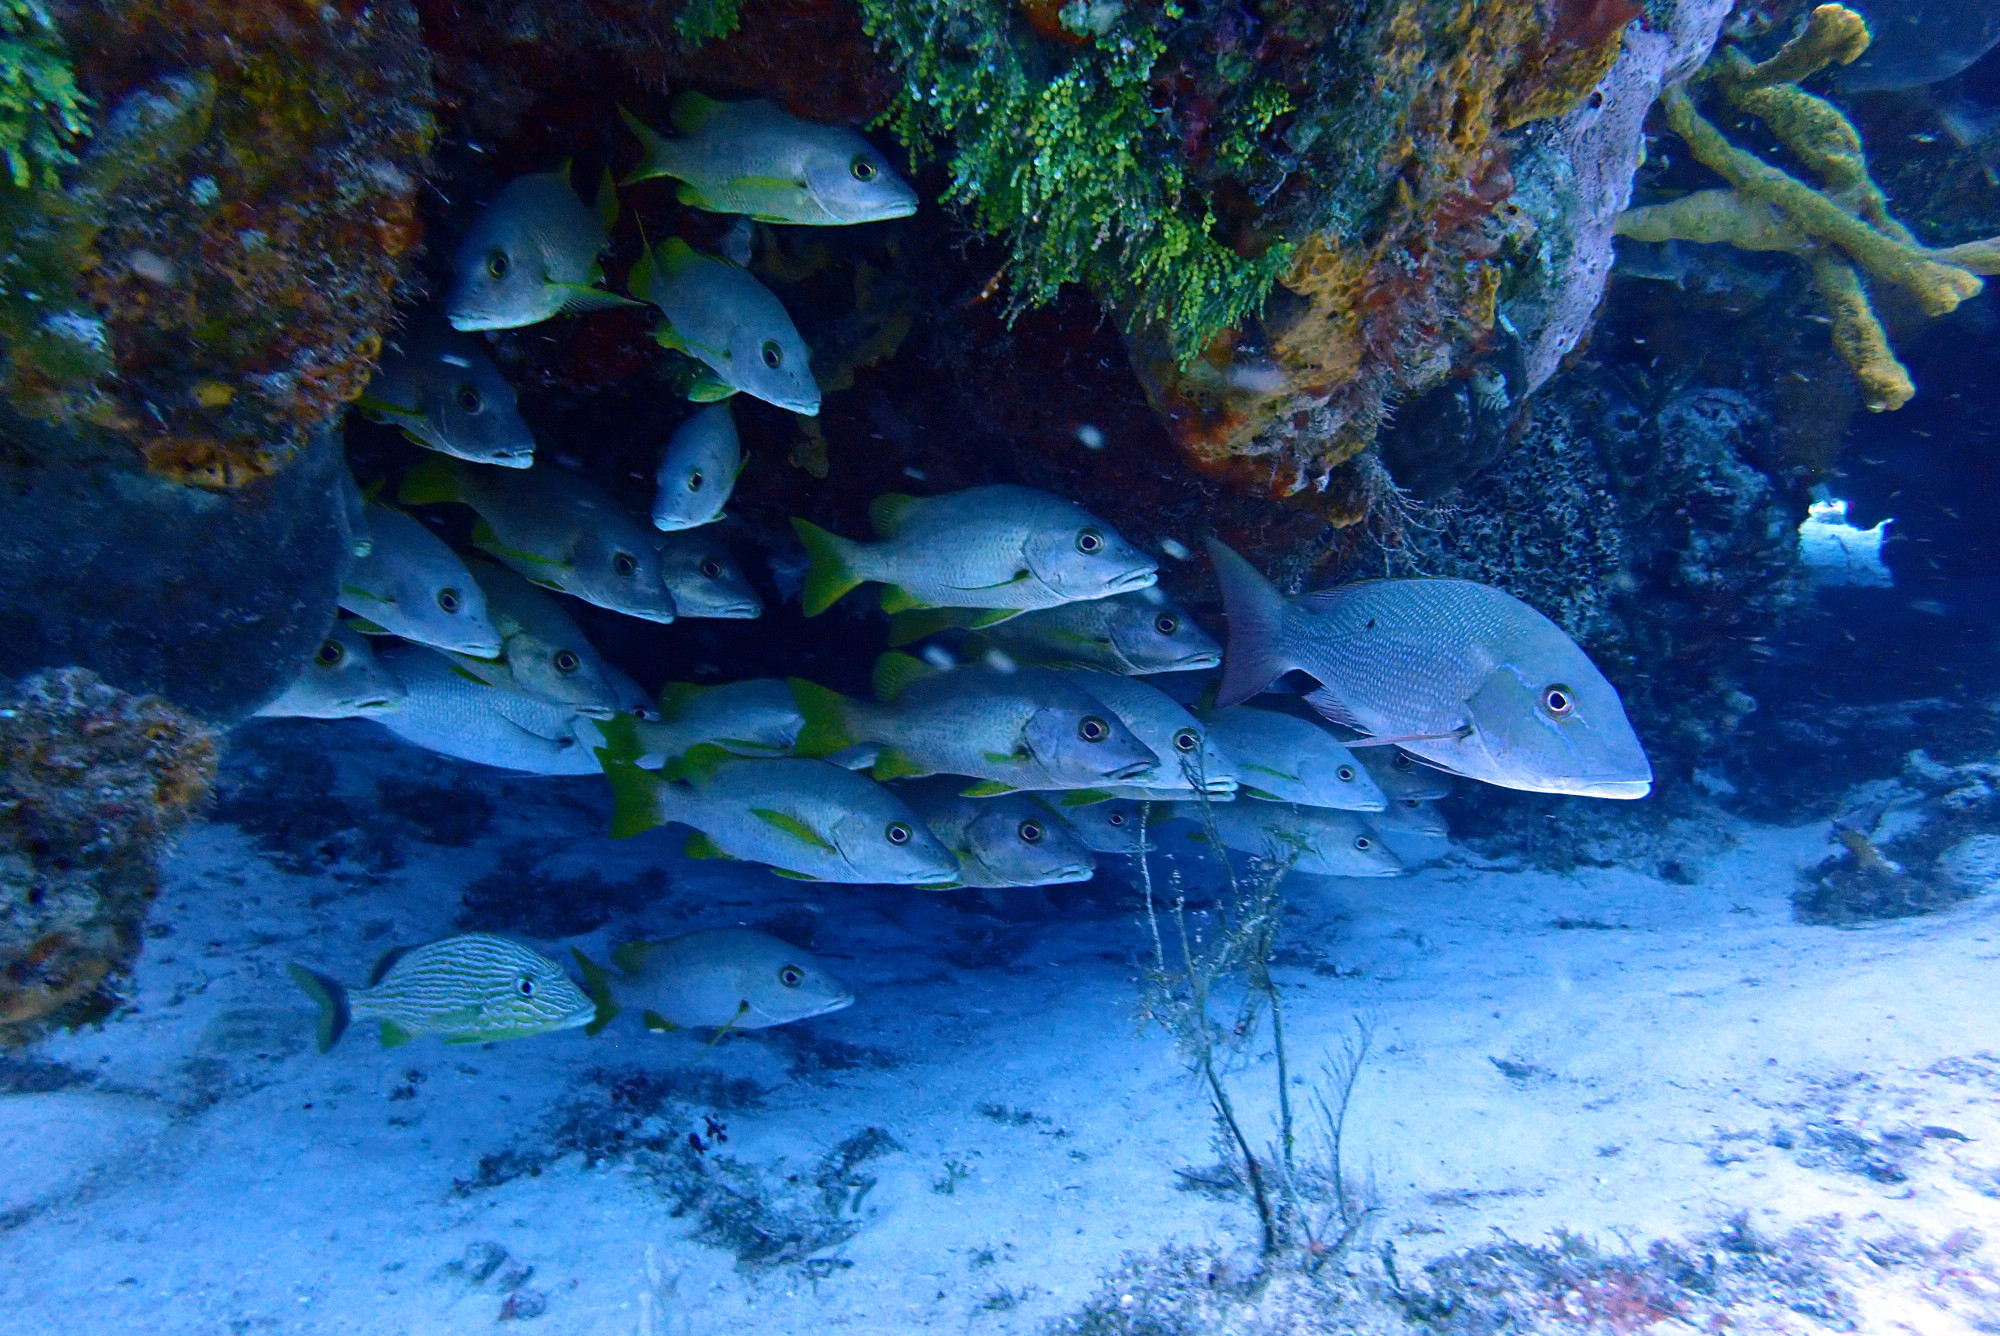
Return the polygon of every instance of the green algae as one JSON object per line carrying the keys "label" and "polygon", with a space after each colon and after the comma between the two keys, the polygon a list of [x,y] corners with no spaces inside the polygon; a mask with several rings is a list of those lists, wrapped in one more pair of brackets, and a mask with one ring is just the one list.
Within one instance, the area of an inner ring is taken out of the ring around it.
{"label": "green algae", "polygon": [[76,86],[67,46],[39,0],[0,0],[0,154],[14,189],[57,186],[59,171],[77,161],[69,146],[89,133],[89,99]]}

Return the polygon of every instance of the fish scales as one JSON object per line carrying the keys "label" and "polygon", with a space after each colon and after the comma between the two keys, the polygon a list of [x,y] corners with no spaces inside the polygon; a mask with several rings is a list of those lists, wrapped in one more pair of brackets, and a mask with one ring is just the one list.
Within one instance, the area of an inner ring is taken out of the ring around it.
{"label": "fish scales", "polygon": [[407,694],[401,707],[376,719],[385,729],[416,746],[476,763],[539,774],[594,774],[601,768],[589,749],[578,744],[573,731],[578,715],[575,707],[550,703],[470,679],[444,656],[419,646],[405,645],[383,650],[377,658],[405,687]]}
{"label": "fish scales", "polygon": [[355,1019],[391,1019],[402,1023],[421,1018],[436,1020],[463,1013],[469,1017],[478,1014],[482,1000],[477,983],[485,971],[503,972],[514,967],[520,949],[502,939],[472,935],[453,940],[450,951],[416,949],[396,961],[377,984],[349,991],[349,1004]]}

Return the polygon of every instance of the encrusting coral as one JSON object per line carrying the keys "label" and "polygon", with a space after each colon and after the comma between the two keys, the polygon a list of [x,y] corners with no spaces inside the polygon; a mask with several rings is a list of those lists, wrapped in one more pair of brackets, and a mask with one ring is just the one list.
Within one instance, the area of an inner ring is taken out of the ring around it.
{"label": "encrusting coral", "polygon": [[1791,154],[1824,182],[1818,190],[1729,142],[1682,88],[1669,90],[1661,100],[1666,119],[1697,160],[1729,182],[1731,189],[1698,191],[1672,201],[1630,209],[1618,221],[1617,234],[1637,240],[1724,243],[1744,250],[1790,252],[1806,262],[1831,318],[1835,346],[1854,371],[1871,411],[1899,409],[1914,393],[1914,385],[1893,352],[1857,269],[1906,289],[1925,314],[1943,315],[1982,289],[1981,273],[2000,273],[2000,246],[1991,240],[1931,251],[1889,213],[1883,193],[1870,177],[1860,136],[1837,106],[1799,87],[1797,82],[1832,64],[1851,64],[1869,45],[1868,27],[1858,14],[1834,3],[1814,9],[1804,29],[1769,60],[1755,66],[1735,47],[1717,53],[1700,75],[1732,108],[1760,119]]}

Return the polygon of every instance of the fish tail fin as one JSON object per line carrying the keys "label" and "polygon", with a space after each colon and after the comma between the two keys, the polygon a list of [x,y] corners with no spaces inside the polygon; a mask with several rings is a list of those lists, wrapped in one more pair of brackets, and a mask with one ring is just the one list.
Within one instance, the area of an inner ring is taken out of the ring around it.
{"label": "fish tail fin", "polygon": [[663,176],[678,176],[675,150],[672,142],[645,124],[621,105],[618,109],[622,120],[641,146],[642,156],[638,165],[622,179],[621,185],[629,186],[638,182]]}
{"label": "fish tail fin", "polygon": [[612,838],[625,839],[664,824],[658,800],[663,781],[656,775],[636,764],[644,750],[635,719],[628,715],[621,714],[599,722],[598,728],[606,744],[594,751],[612,791],[613,807],[609,832]]}
{"label": "fish tail fin", "polygon": [[397,500],[404,505],[423,505],[462,501],[463,493],[460,476],[455,462],[450,457],[428,452],[426,457],[406,474],[397,491]]}
{"label": "fish tail fin", "polygon": [[1208,539],[1207,546],[1218,575],[1228,621],[1227,645],[1221,682],[1216,693],[1219,707],[1234,706],[1265,689],[1291,666],[1282,653],[1282,637],[1286,608],[1283,596],[1253,565],[1215,538]]}
{"label": "fish tail fin", "polygon": [[615,226],[619,213],[619,203],[613,178],[607,165],[601,173],[595,199],[595,212],[602,232],[608,238]]}
{"label": "fish tail fin", "polygon": [[336,981],[293,962],[287,968],[293,982],[320,1007],[316,1033],[318,1051],[325,1054],[337,1043],[350,1023],[351,1015],[345,987]]}
{"label": "fish tail fin", "polygon": [[595,1017],[585,1026],[585,1034],[593,1036],[602,1031],[622,1010],[611,994],[609,972],[574,947],[572,953],[583,975],[586,990],[596,1005]]}
{"label": "fish tail fin", "polygon": [[833,755],[852,745],[856,740],[851,734],[847,718],[849,700],[838,693],[805,679],[793,678],[788,683],[804,721],[795,744],[795,753],[800,756],[817,758]]}
{"label": "fish tail fin", "polygon": [[801,518],[794,517],[791,523],[810,559],[810,567],[802,593],[802,607],[807,616],[818,616],[845,594],[865,581],[864,577],[853,571],[851,557],[854,544]]}

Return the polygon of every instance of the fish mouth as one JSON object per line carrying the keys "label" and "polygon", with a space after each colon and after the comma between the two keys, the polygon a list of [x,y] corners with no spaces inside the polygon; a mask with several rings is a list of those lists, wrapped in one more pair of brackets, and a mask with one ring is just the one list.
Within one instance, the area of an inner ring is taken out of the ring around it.
{"label": "fish mouth", "polygon": [[670,624],[676,620],[676,612],[671,610],[663,610],[656,608],[632,606],[614,606],[610,609],[641,620],[662,624]]}
{"label": "fish mouth", "polygon": [[1158,575],[1157,566],[1149,566],[1120,573],[1107,581],[1105,587],[1109,593],[1114,594],[1132,591],[1153,586],[1157,583]]}
{"label": "fish mouth", "polygon": [[1222,662],[1221,652],[1199,652],[1180,659],[1165,667],[1150,671],[1165,672],[1196,671],[1219,667]]}
{"label": "fish mouth", "polygon": [[1557,791],[1568,795],[1615,799],[1633,800],[1647,797],[1652,787],[1652,779],[1633,779],[1582,780],[1569,784]]}
{"label": "fish mouth", "polygon": [[1056,869],[1035,884],[1045,885],[1058,884],[1068,884],[1090,880],[1095,874],[1095,864],[1075,862]]}
{"label": "fish mouth", "polygon": [[532,467],[534,460],[534,453],[531,447],[527,449],[492,454],[476,461],[499,467],[518,469],[526,469]]}
{"label": "fish mouth", "polygon": [[1135,762],[1104,773],[1102,777],[1107,780],[1121,783],[1135,780],[1153,770],[1157,764],[1157,759],[1149,762]]}

